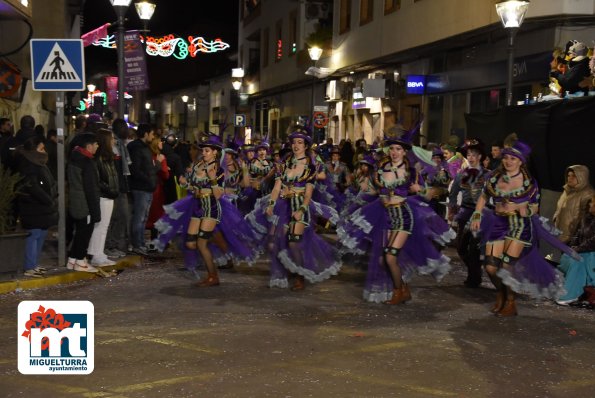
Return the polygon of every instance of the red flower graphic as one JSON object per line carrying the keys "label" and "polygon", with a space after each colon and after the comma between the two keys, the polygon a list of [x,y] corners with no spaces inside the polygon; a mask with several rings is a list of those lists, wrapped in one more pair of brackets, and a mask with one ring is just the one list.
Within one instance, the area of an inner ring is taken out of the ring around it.
{"label": "red flower graphic", "polygon": [[[22,336],[27,337],[31,342],[31,329],[36,328],[43,330],[47,328],[55,328],[61,331],[66,328],[71,326],[71,322],[65,321],[63,314],[57,314],[55,310],[51,309],[46,310],[43,306],[39,306],[38,311],[31,314],[30,318],[25,325],[26,329],[22,334]],[[49,338],[42,338],[42,350],[49,348]]]}

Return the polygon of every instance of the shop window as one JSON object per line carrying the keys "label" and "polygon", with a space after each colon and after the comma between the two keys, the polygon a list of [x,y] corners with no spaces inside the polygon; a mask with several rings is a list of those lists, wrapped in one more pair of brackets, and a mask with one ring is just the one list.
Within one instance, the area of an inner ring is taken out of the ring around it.
{"label": "shop window", "polygon": [[340,0],[340,4],[339,27],[339,34],[342,34],[350,30],[351,14],[351,0]]}
{"label": "shop window", "polygon": [[428,142],[440,143],[444,141],[442,137],[443,125],[444,103],[444,96],[430,96],[429,99],[428,111],[427,120],[428,125],[427,134],[427,138]]}
{"label": "shop window", "polygon": [[360,26],[368,23],[372,21],[373,19],[373,0],[360,0]]}
{"label": "shop window", "polygon": [[401,0],[384,0],[384,15],[386,15],[396,11],[400,9],[401,7]]}

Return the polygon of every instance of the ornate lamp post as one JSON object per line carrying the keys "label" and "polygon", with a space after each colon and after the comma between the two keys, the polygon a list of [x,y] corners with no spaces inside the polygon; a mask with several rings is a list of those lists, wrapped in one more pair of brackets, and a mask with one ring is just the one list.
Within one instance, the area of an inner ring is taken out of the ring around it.
{"label": "ornate lamp post", "polygon": [[[320,58],[324,50],[316,46],[308,48],[308,53],[311,60],[314,61],[315,65]],[[310,114],[314,116],[314,91],[315,87],[316,79],[314,79],[311,88],[311,105]],[[313,137],[314,143],[318,143],[319,139],[318,133]]]}
{"label": "ornate lamp post", "polygon": [[183,137],[183,140],[186,141],[186,128],[187,124],[188,108],[188,104],[189,96],[187,95],[182,95],[181,98],[183,102],[184,106],[184,121],[182,133]]}
{"label": "ornate lamp post", "polygon": [[125,28],[124,24],[125,20],[124,17],[131,1],[132,0],[110,0],[111,3],[117,15],[117,47],[118,69],[118,117],[123,118],[125,111],[125,101],[124,97],[125,85],[124,78],[125,74],[124,63],[124,36]]}
{"label": "ornate lamp post", "polygon": [[529,0],[506,0],[496,4],[496,10],[500,18],[505,29],[507,29],[509,37],[508,56],[508,75],[506,85],[506,105],[508,106],[512,105],[513,76],[514,60],[514,39],[522,23],[529,6]]}

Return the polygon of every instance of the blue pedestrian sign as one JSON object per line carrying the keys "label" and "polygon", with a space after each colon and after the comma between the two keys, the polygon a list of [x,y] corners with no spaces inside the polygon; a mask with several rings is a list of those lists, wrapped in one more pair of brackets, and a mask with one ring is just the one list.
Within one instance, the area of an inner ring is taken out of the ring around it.
{"label": "blue pedestrian sign", "polygon": [[245,127],[246,125],[246,118],[245,114],[235,114],[234,117],[234,126],[239,127]]}
{"label": "blue pedestrian sign", "polygon": [[38,91],[81,91],[86,90],[85,81],[85,76],[84,57],[82,40],[78,39],[31,39],[30,44],[33,82],[33,90]]}

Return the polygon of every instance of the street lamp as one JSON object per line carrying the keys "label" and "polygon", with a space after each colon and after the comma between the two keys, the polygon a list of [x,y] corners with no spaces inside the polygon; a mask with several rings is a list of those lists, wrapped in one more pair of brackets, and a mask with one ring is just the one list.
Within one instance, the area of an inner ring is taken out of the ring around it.
{"label": "street lamp", "polygon": [[124,95],[125,85],[124,78],[125,74],[124,63],[124,34],[125,30],[124,21],[124,17],[131,1],[132,0],[110,0],[110,1],[116,12],[118,18],[117,21],[117,46],[118,68],[118,117],[123,119],[125,111],[125,102]]}
{"label": "street lamp", "polygon": [[146,101],[145,106],[147,117],[147,123],[151,124],[151,118],[150,113],[151,103]]}
{"label": "street lamp", "polygon": [[244,69],[240,67],[236,68],[232,68],[232,86],[236,91],[241,89],[242,84],[242,79],[244,76]]}
{"label": "street lamp", "polygon": [[186,142],[186,127],[187,123],[188,107],[187,103],[189,99],[189,96],[187,95],[182,95],[181,98],[184,104],[184,122],[182,134],[184,142],[185,140]]}
{"label": "street lamp", "polygon": [[[313,47],[308,48],[308,52],[310,59],[316,63],[320,58],[322,54],[323,50],[317,46],[313,46]],[[313,117],[314,115],[314,91],[315,87],[316,79],[314,79],[311,88],[311,113]],[[317,135],[312,137],[313,138],[315,143],[318,143],[319,134],[315,134]]]}
{"label": "street lamp", "polygon": [[320,48],[316,46],[313,46],[308,49],[309,56],[311,60],[316,61],[318,61],[320,58],[323,52],[324,51]]}
{"label": "street lamp", "polygon": [[497,13],[499,16],[505,29],[507,29],[509,35],[508,58],[508,73],[506,87],[506,105],[508,106],[512,105],[513,74],[514,62],[514,42],[515,36],[522,23],[529,6],[529,0],[506,0],[495,4]]}
{"label": "street lamp", "polygon": [[156,7],[156,4],[151,3],[147,1],[142,1],[134,4],[139,17],[143,22],[143,29],[146,33],[147,27],[149,21],[152,17]]}

